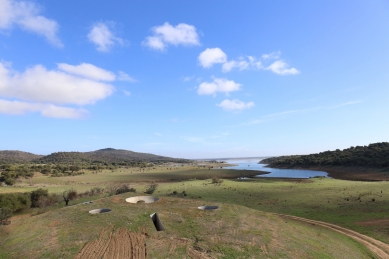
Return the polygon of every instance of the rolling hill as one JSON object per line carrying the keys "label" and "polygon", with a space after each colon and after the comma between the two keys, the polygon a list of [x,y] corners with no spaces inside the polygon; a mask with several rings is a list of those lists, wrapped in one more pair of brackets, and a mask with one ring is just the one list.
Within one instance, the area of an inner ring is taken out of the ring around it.
{"label": "rolling hill", "polygon": [[115,163],[138,162],[190,162],[190,160],[184,159],[167,157],[146,153],[133,152],[133,151],[109,148],[88,152],[55,152],[46,156],[36,155],[31,153],[20,151],[0,151],[0,163],[26,163],[30,162],[37,163],[88,163],[92,162],[97,163]]}

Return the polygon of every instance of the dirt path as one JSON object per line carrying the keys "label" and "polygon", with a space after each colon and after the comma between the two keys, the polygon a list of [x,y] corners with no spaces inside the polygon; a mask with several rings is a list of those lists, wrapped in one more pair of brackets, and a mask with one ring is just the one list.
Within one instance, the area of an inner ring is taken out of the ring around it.
{"label": "dirt path", "polygon": [[81,251],[75,256],[75,259],[95,259],[99,258],[126,259],[145,259],[147,255],[146,246],[146,236],[143,234],[130,232],[129,230],[121,228],[115,231],[115,232],[111,229],[106,228],[100,233],[100,237],[95,241],[89,243],[85,245]]}
{"label": "dirt path", "polygon": [[324,227],[345,235],[350,237],[366,246],[372,252],[379,258],[385,259],[389,259],[389,245],[380,241],[354,231],[332,224],[324,222],[313,220],[303,218],[295,216],[280,214],[274,214],[283,218],[287,218],[307,223]]}

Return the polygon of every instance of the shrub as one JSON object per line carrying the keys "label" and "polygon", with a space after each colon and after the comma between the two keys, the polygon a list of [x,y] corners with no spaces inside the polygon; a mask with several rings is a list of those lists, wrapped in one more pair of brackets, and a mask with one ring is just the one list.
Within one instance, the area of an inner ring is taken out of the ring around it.
{"label": "shrub", "polygon": [[51,194],[47,196],[41,196],[38,200],[37,205],[38,203],[39,208],[44,208],[48,206],[52,206],[61,201],[61,196],[57,194]]}
{"label": "shrub", "polygon": [[111,196],[114,195],[116,195],[128,192],[136,192],[136,189],[131,187],[131,189],[127,184],[123,184],[121,185],[113,185],[108,188],[110,197]]}
{"label": "shrub", "polygon": [[10,208],[13,212],[19,211],[25,209],[27,209],[31,207],[31,202],[30,193],[9,193],[5,194],[0,194],[0,207],[6,207]]}
{"label": "shrub", "polygon": [[4,182],[6,182],[4,183],[11,186],[15,184],[16,180],[13,178],[6,178]]}
{"label": "shrub", "polygon": [[216,185],[220,185],[223,181],[223,180],[216,177],[213,177],[212,180],[212,184]]}
{"label": "shrub", "polygon": [[0,208],[0,225],[5,224],[7,224],[9,218],[11,218],[13,214],[11,209],[7,207],[4,207]]}
{"label": "shrub", "polygon": [[31,192],[31,207],[39,207],[39,203],[38,202],[41,197],[47,197],[48,195],[48,190],[45,190],[40,188],[36,190]]}
{"label": "shrub", "polygon": [[147,194],[153,194],[156,189],[158,185],[159,184],[157,184],[153,182],[154,183],[149,184],[145,192]]}

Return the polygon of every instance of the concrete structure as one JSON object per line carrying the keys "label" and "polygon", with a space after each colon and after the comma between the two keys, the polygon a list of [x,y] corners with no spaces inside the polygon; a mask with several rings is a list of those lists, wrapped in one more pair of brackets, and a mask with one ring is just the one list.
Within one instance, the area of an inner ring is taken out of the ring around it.
{"label": "concrete structure", "polygon": [[155,202],[159,200],[159,198],[151,196],[134,196],[136,197],[131,197],[126,199],[126,202],[133,203],[143,202],[146,203],[151,203]]}
{"label": "concrete structure", "polygon": [[104,213],[111,212],[111,209],[107,208],[103,208],[101,209],[95,209],[88,212],[91,214],[100,214]]}

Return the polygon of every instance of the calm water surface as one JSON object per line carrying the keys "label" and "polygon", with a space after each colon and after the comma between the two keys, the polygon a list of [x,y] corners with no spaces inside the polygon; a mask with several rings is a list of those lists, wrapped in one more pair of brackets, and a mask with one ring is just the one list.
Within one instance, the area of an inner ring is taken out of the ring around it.
{"label": "calm water surface", "polygon": [[241,159],[221,160],[218,161],[224,161],[230,164],[237,164],[234,166],[224,167],[227,169],[238,170],[236,169],[243,170],[258,170],[262,171],[269,172],[269,174],[258,175],[255,177],[269,177],[292,178],[308,178],[312,177],[319,176],[327,177],[327,172],[321,171],[308,170],[292,169],[281,169],[264,167],[267,165],[265,164],[257,164],[262,158],[253,158],[251,159]]}

